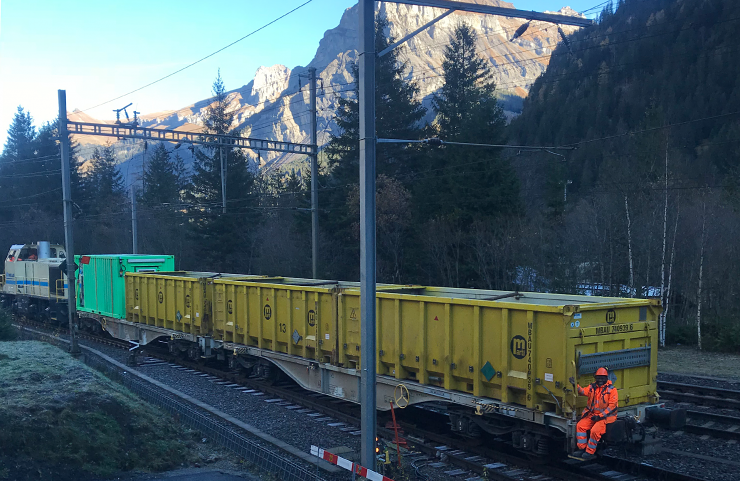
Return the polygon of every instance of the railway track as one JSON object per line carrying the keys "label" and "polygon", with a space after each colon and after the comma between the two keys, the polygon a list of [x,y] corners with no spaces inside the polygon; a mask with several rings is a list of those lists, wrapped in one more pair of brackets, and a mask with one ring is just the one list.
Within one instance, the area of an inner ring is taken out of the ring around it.
{"label": "railway track", "polygon": [[[406,422],[401,422],[403,436],[409,441],[412,451],[404,456],[412,463],[412,467],[423,466],[439,469],[445,476],[470,481],[494,480],[503,481],[525,480],[534,481],[546,481],[558,479],[579,481],[608,480],[628,481],[646,479],[659,479],[683,481],[697,481],[703,478],[683,474],[640,463],[614,457],[602,456],[596,461],[557,460],[549,464],[537,464],[525,457],[485,447],[472,445],[468,442],[442,433],[436,433]],[[338,428],[351,434],[359,430],[359,408],[354,404],[317,393],[307,393],[296,385],[287,383],[274,383],[221,369],[201,363],[184,360],[152,345],[146,348],[146,354],[159,361],[218,378],[224,382],[238,384],[254,395],[265,394],[265,401],[273,401],[288,409],[300,407],[309,416],[319,414],[344,427]],[[129,343],[88,334],[80,334],[80,339],[101,343],[123,349],[129,349]],[[50,329],[43,324],[22,322],[24,326],[45,330],[51,334],[64,335],[68,333],[65,328]],[[379,435],[388,440],[394,440],[394,430],[381,426],[378,430]],[[153,360],[144,361],[152,364]]]}
{"label": "railway track", "polygon": [[715,438],[740,441],[740,417],[734,416],[730,416],[693,410],[687,410],[687,424],[681,430],[685,432],[698,435],[708,435]]}
{"label": "railway track", "polygon": [[740,390],[732,390],[692,384],[664,381],[658,380],[658,392],[663,399],[727,409],[736,409],[740,410]]}

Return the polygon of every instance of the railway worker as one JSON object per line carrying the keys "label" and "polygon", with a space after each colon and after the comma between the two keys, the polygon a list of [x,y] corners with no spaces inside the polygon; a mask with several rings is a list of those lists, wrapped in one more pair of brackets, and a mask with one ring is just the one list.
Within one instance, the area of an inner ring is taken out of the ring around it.
{"label": "railway worker", "polygon": [[[608,370],[604,367],[600,367],[595,374],[595,382],[584,388],[577,386],[578,395],[588,396],[587,408],[583,411],[581,418],[577,424],[577,445],[578,449],[573,456],[589,459],[594,457],[597,445],[600,439],[605,433],[607,424],[614,422],[617,418],[618,398],[617,390],[608,378]],[[586,437],[590,428],[590,437]]]}

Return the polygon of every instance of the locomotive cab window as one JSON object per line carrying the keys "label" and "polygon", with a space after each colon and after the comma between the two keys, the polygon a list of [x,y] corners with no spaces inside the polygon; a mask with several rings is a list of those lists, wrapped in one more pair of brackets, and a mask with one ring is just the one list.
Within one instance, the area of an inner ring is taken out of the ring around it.
{"label": "locomotive cab window", "polygon": [[37,253],[37,249],[35,248],[24,247],[21,251],[19,257],[18,255],[18,260],[37,260],[38,258]]}

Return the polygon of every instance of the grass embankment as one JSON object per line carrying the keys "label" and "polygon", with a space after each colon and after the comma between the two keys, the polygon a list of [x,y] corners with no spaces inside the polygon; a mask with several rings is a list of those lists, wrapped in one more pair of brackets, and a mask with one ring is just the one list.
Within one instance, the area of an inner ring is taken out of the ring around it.
{"label": "grass embankment", "polygon": [[56,347],[37,341],[0,342],[0,479],[27,480],[35,479],[74,480],[105,477],[119,472],[132,470],[159,471],[178,466],[192,457],[192,435],[174,423],[170,416],[145,403],[124,388],[91,369]]}
{"label": "grass embankment", "polygon": [[700,351],[693,347],[684,347],[673,346],[659,349],[658,358],[658,371],[694,375],[699,375],[735,379],[740,379],[740,354],[734,354]]}

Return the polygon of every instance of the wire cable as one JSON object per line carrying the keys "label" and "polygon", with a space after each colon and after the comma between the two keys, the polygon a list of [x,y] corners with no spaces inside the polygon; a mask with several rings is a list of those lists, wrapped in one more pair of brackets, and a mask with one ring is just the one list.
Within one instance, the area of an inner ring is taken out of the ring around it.
{"label": "wire cable", "polygon": [[312,2],[314,0],[307,0],[307,1],[278,17],[256,29],[235,41],[193,62],[165,76],[117,97],[80,111],[78,112],[84,112],[107,104],[115,101],[153,85],[173,76],[215,55],[244,40],[284,18]]}

